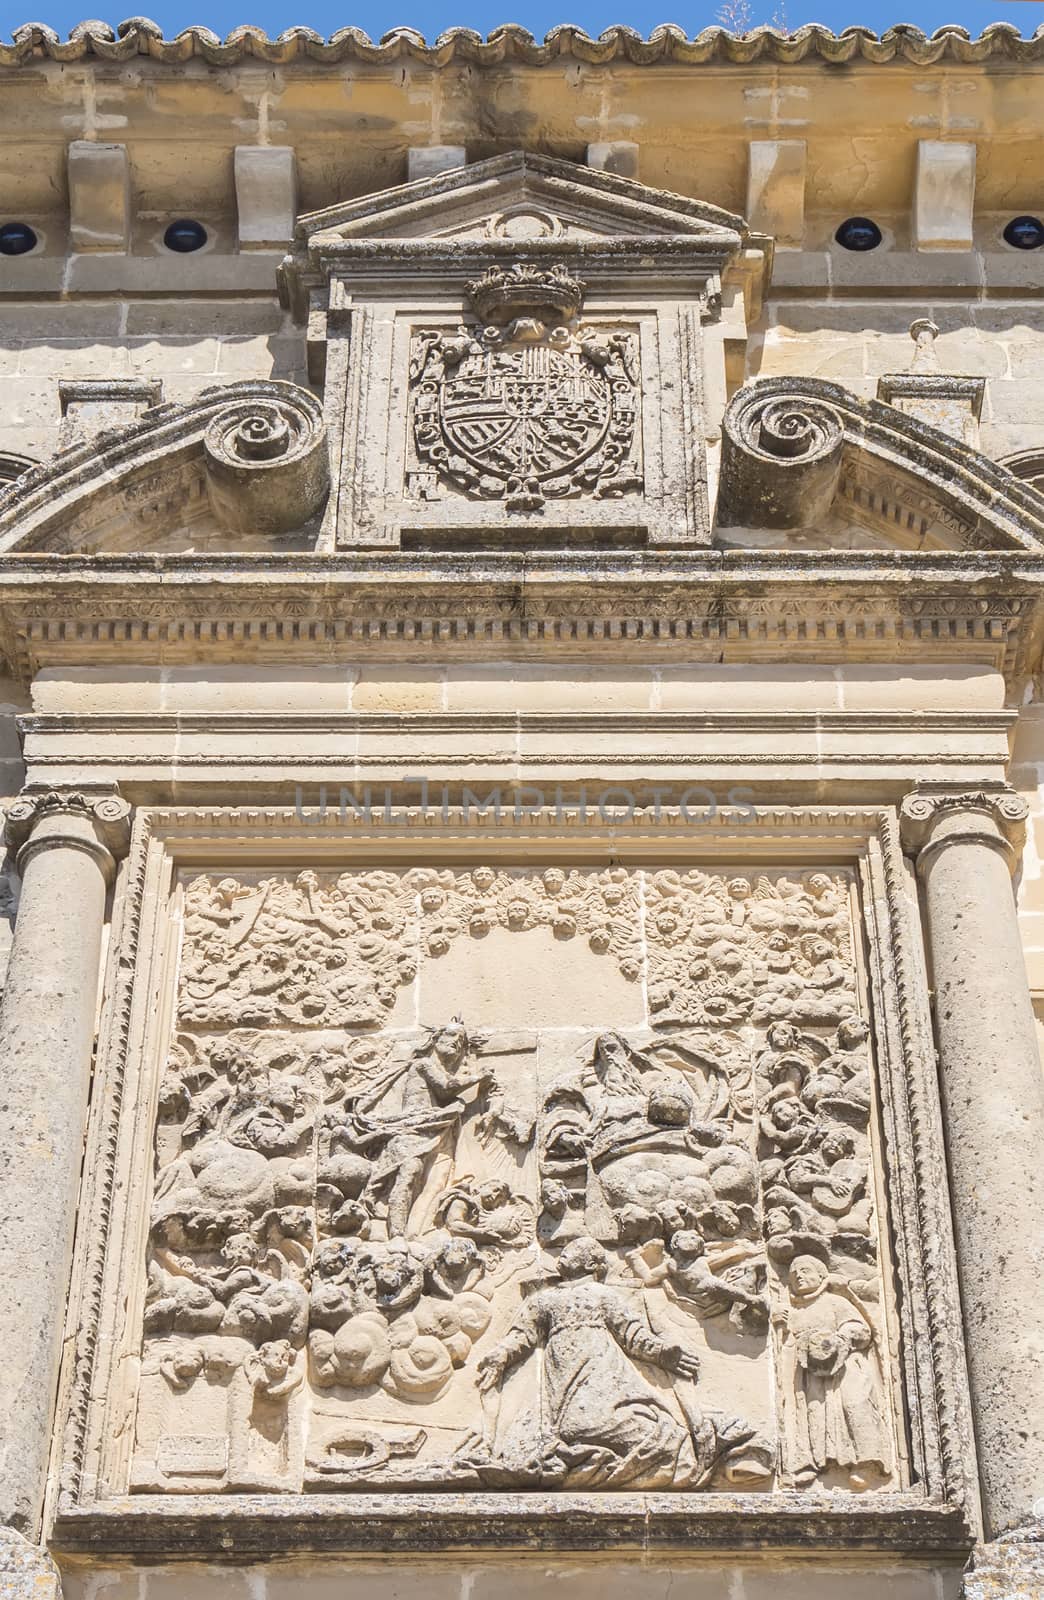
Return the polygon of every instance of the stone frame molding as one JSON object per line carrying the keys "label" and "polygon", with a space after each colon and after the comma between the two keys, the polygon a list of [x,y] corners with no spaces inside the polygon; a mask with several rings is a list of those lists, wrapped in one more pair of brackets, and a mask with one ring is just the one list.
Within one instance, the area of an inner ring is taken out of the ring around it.
{"label": "stone frame molding", "polygon": [[[268,1556],[296,1551],[649,1548],[872,1551],[923,1554],[970,1550],[976,1523],[975,1475],[937,1083],[916,897],[902,853],[896,812],[888,806],[765,807],[754,826],[741,808],[696,825],[676,811],[638,811],[607,823],[569,807],[516,817],[413,808],[371,822],[358,815],[305,819],[291,811],[261,808],[140,810],[117,891],[82,1201],[84,1219],[70,1302],[71,1351],[64,1382],[66,1425],[51,1545],[57,1552],[98,1551],[139,1558]],[[473,1494],[210,1495],[126,1493],[127,1434],[133,1411],[151,1131],[155,1102],[154,1040],[167,1021],[172,955],[166,904],[177,866],[275,865],[477,860],[517,861],[537,856],[586,863],[702,860],[846,865],[859,876],[867,937],[870,1004],[877,1041],[888,1210],[898,1284],[899,1367],[905,1403],[911,1487],[864,1497],[711,1493],[484,1492]]]}

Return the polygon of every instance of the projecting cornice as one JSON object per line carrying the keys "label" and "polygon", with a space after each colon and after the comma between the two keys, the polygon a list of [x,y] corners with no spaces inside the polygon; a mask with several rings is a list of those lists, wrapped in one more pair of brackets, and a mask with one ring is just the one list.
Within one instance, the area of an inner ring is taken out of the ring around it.
{"label": "projecting cornice", "polygon": [[1044,553],[1044,494],[980,452],[887,403],[861,399],[839,385],[822,379],[785,378],[763,380],[740,389],[725,412],[718,525],[799,530],[816,526],[835,508],[907,549],[990,550],[1019,549]]}
{"label": "projecting cornice", "polygon": [[983,664],[1016,678],[1038,667],[1044,608],[1044,557],[1019,552],[928,555],[890,552],[697,551],[675,552],[383,553],[343,555],[79,556],[14,555],[0,561],[0,652],[23,682],[44,667],[63,665],[253,663],[286,667],[328,662],[337,652],[396,660],[548,660],[712,663],[861,661]]}
{"label": "projecting cornice", "polygon": [[375,43],[360,28],[341,28],[327,38],[305,26],[292,27],[271,40],[260,27],[237,26],[224,39],[206,27],[192,26],[167,40],[158,24],[144,18],[133,18],[113,27],[90,19],[73,28],[67,40],[42,23],[28,23],[13,30],[12,43],[0,45],[0,66],[19,67],[39,57],[67,64],[92,57],[100,61],[124,62],[144,57],[169,65],[199,59],[219,68],[252,60],[275,64],[412,61],[438,68],[463,63],[482,67],[513,63],[540,67],[568,59],[599,65],[620,61],[637,65],[667,63],[681,65],[823,62],[835,65],[909,63],[922,68],[942,63],[973,64],[992,61],[1036,62],[1044,59],[1044,29],[1028,40],[1010,23],[993,23],[976,39],[960,26],[945,26],[929,36],[911,25],[897,25],[879,36],[868,29],[852,26],[838,35],[815,23],[784,34],[767,26],[740,35],[712,27],[692,38],[672,23],[654,28],[647,38],[625,26],[611,27],[594,40],[583,29],[567,24],[552,29],[540,43],[522,26],[510,24],[493,29],[486,38],[468,28],[449,29],[430,44],[412,27],[395,27]]}

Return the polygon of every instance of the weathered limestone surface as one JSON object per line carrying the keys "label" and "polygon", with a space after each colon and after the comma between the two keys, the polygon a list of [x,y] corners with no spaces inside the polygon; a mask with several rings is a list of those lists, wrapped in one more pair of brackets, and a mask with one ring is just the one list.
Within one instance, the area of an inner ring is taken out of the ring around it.
{"label": "weathered limestone surface", "polygon": [[[226,1566],[181,1565],[108,1573],[103,1580],[63,1561],[63,1600],[176,1600],[185,1593],[204,1600],[337,1600],[357,1585],[376,1600],[464,1600],[467,1595],[486,1600],[501,1596],[525,1600],[564,1590],[582,1600],[627,1600],[638,1584],[655,1600],[680,1593],[698,1594],[701,1600],[795,1600],[804,1595],[810,1600],[881,1600],[959,1600],[961,1579],[958,1571],[941,1578],[924,1568],[887,1562],[863,1572],[828,1563],[664,1563],[654,1557],[643,1559],[640,1567],[608,1557],[594,1562],[476,1561],[465,1563],[383,1562],[271,1564],[231,1569]],[[1024,1600],[1017,1591],[1004,1591],[1004,1600]]]}
{"label": "weathered limestone surface", "polygon": [[[697,1593],[711,1600],[1039,1600],[1043,1396],[1044,737],[1039,689],[1044,631],[1044,255],[1003,241],[1012,216],[1039,213],[1044,42],[946,34],[634,35],[413,34],[164,39],[142,19],[60,42],[38,25],[0,45],[5,216],[29,222],[38,244],[0,273],[0,761],[12,851],[0,879],[0,966],[18,913],[0,1025],[0,1524],[0,1594],[21,1600],[66,1600],[310,1600],[354,1586],[404,1596]],[[879,224],[879,248],[848,253],[834,235],[856,213]],[[177,256],[163,230],[188,214],[206,229],[205,249]]]}

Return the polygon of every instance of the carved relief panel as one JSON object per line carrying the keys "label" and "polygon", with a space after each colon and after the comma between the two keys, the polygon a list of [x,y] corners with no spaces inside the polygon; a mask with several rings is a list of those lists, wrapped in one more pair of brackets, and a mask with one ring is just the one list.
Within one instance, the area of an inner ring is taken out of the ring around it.
{"label": "carved relief panel", "polygon": [[903,1484],[903,1424],[895,1390],[892,1293],[877,1185],[879,1131],[851,873],[480,866],[186,875],[177,892],[183,922],[173,1031],[159,1086],[132,1487],[144,1491],[318,1491],[399,1488],[824,1489],[857,1496]]}
{"label": "carved relief panel", "polygon": [[163,1553],[170,1528],[200,1551],[379,1548],[407,1517],[414,1544],[439,1549],[512,1539],[543,1549],[579,1539],[592,1548],[660,1526],[714,1544],[951,1549],[968,1535],[969,1437],[929,1023],[893,821],[879,810],[771,811],[684,828],[680,818],[634,816],[606,843],[589,815],[489,821],[394,810],[378,822],[265,811],[143,813],[117,908],[82,1208],[86,1222],[73,1300],[75,1358],[56,1532],[65,1547]]}

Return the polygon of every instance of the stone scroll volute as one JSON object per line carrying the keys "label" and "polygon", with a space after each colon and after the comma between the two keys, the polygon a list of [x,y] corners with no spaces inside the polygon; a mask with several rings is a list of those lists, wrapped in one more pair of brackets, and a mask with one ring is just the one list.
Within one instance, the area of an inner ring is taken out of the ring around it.
{"label": "stone scroll volute", "polygon": [[188,875],[178,892],[183,931],[172,1035],[159,1089],[132,1490],[325,1492],[388,1488],[827,1490],[854,1496],[901,1485],[902,1461],[890,1352],[891,1283],[878,1196],[876,1080],[857,953],[855,887],[841,870],[739,873],[547,866]]}

